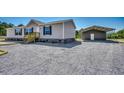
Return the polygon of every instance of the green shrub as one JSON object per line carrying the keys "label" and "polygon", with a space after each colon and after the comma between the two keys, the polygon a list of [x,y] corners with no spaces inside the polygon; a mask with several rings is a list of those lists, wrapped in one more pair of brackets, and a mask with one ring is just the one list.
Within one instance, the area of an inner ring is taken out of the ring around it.
{"label": "green shrub", "polygon": [[121,30],[117,32],[107,34],[107,38],[110,39],[124,39],[124,29]]}

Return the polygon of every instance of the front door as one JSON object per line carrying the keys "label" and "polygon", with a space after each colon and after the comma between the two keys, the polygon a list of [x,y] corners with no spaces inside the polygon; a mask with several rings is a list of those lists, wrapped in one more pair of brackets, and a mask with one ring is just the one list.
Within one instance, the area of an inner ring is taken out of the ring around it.
{"label": "front door", "polygon": [[94,33],[91,33],[90,36],[90,40],[94,40]]}

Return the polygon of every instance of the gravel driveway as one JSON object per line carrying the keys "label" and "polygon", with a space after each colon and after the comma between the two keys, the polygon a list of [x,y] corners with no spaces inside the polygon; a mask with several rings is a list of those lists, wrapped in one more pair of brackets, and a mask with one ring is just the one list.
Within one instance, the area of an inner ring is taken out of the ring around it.
{"label": "gravel driveway", "polygon": [[19,44],[8,46],[0,46],[1,50],[2,49],[8,50],[9,53],[6,55],[0,56],[0,74],[9,75],[19,75],[23,74],[28,75],[28,74],[35,75],[41,75],[39,74],[48,75],[59,75],[57,74],[64,75],[62,74],[71,75],[83,75],[81,74],[88,75],[97,75],[95,74],[102,75],[124,74],[124,44],[113,43],[101,42],[82,42],[82,44],[77,43],[61,44],[40,43],[32,44]]}

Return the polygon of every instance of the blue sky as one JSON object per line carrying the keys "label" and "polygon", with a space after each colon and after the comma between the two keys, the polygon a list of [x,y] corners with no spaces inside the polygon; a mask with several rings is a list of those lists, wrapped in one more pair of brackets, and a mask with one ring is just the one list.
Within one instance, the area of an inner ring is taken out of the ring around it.
{"label": "blue sky", "polygon": [[30,19],[34,19],[44,22],[48,22],[60,20],[71,19],[73,19],[78,30],[82,28],[88,27],[93,25],[97,25],[102,26],[114,28],[117,30],[124,29],[124,17],[0,17],[0,21],[9,23],[13,23],[15,25],[22,24],[26,25],[30,20]]}

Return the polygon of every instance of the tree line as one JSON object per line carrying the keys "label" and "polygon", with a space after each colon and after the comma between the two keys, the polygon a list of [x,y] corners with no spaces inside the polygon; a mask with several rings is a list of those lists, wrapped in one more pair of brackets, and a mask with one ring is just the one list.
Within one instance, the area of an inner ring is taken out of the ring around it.
{"label": "tree line", "polygon": [[120,30],[119,31],[107,34],[107,38],[110,39],[124,39],[124,29]]}
{"label": "tree line", "polygon": [[[6,28],[10,28],[15,26],[15,25],[11,23],[1,22],[0,20],[0,36],[6,36]],[[25,26],[23,24],[19,24],[18,27],[21,26]]]}
{"label": "tree line", "polygon": [[0,20],[0,36],[6,36],[6,28],[9,28],[14,26],[14,25],[10,23],[2,22]]}

